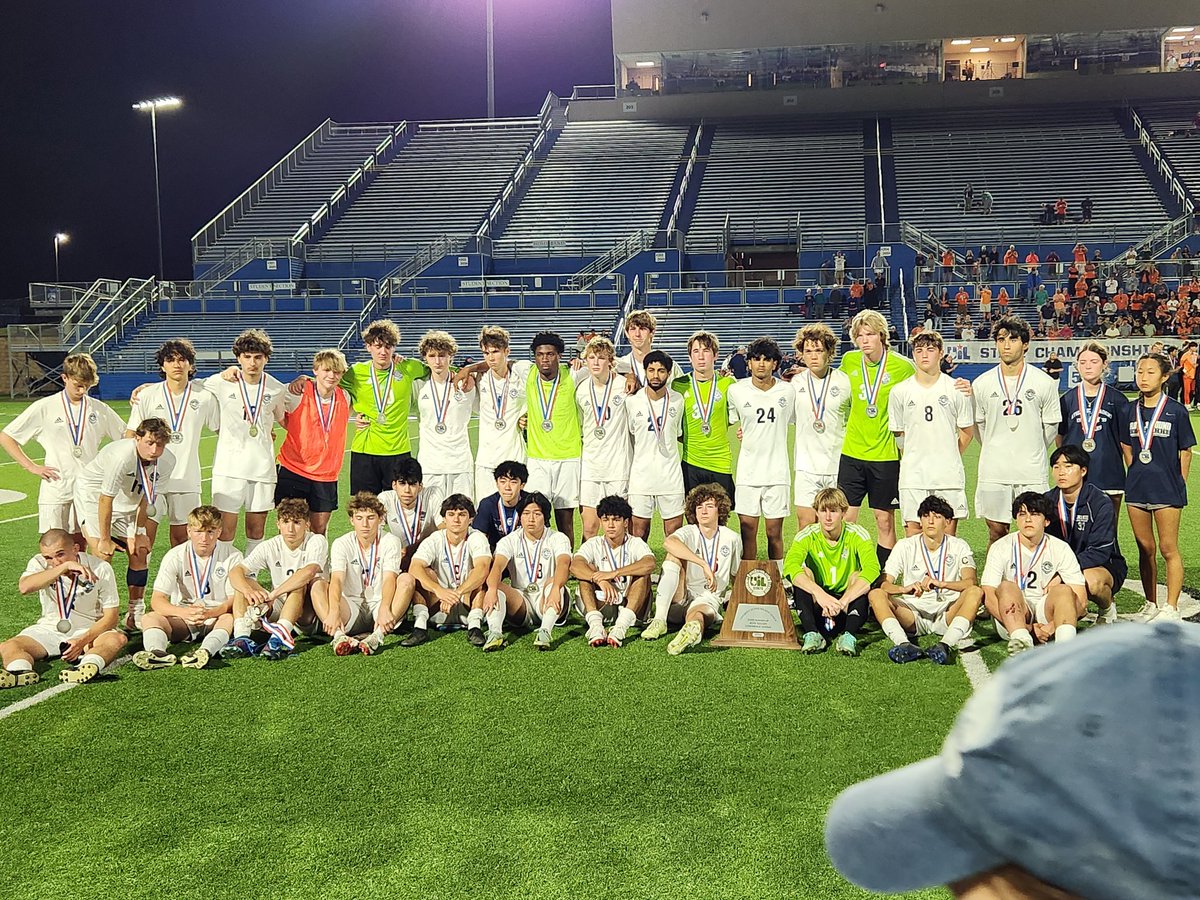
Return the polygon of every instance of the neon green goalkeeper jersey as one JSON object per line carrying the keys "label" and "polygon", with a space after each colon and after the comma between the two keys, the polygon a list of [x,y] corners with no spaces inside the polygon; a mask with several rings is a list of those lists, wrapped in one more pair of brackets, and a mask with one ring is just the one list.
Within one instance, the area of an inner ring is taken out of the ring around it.
{"label": "neon green goalkeeper jersey", "polygon": [[[888,398],[893,387],[914,374],[915,366],[909,359],[898,353],[889,350],[885,359],[874,365],[866,363],[866,375],[871,384],[865,384],[863,374],[863,353],[857,349],[843,355],[839,369],[849,377],[851,388],[851,407],[842,450],[844,456],[866,461],[893,461],[899,459],[899,450],[893,433],[889,430],[888,411]],[[877,383],[878,389],[874,404],[867,404],[868,387],[873,390]],[[870,415],[870,407],[874,408],[875,415]],[[882,376],[879,371],[881,364],[884,368]]]}
{"label": "neon green goalkeeper jersey", "polygon": [[[684,397],[683,461],[693,466],[715,473],[733,474],[733,459],[728,437],[728,417],[727,396],[729,388],[736,383],[735,379],[723,376],[713,378],[706,382],[697,382],[695,394],[691,376],[674,379],[670,387]],[[701,407],[712,403],[708,434],[704,433]],[[715,385],[716,397],[711,397]]]}
{"label": "neon green goalkeeper jersey", "polygon": [[355,363],[343,375],[340,384],[352,397],[352,413],[365,415],[372,423],[367,427],[355,430],[351,445],[352,452],[376,455],[393,455],[411,452],[409,422],[414,380],[429,377],[429,368],[418,360],[406,359],[392,366],[389,379],[384,373],[374,369],[371,361]]}
{"label": "neon green goalkeeper jersey", "polygon": [[831,594],[840,595],[845,591],[853,574],[858,573],[867,582],[874,582],[881,572],[874,542],[867,531],[857,523],[843,522],[841,535],[835,543],[828,541],[818,523],[811,524],[797,533],[785,557],[783,575],[792,579],[804,568],[808,568],[816,582]]}

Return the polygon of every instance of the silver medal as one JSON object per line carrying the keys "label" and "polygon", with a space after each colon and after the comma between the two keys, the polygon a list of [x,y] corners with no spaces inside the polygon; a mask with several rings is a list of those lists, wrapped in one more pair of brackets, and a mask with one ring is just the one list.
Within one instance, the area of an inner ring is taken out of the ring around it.
{"label": "silver medal", "polygon": [[505,421],[502,419],[496,419],[494,422],[494,426],[497,431],[503,431],[505,428]]}
{"label": "silver medal", "polygon": [[183,439],[183,434],[178,431],[172,431],[170,434],[170,442],[174,444],[178,444],[182,443]]}
{"label": "silver medal", "polygon": [[158,512],[157,508],[155,504],[151,503],[152,504],[147,504],[146,513],[148,518],[154,518],[157,516]]}
{"label": "silver medal", "polygon": [[813,429],[816,433],[821,434],[825,432],[826,427],[824,422],[820,420],[814,420],[812,425]]}
{"label": "silver medal", "polygon": [[1093,452],[1096,448],[1096,442],[1092,439],[1088,438],[1083,441],[1082,444],[1083,449],[1088,452]]}
{"label": "silver medal", "polygon": [[440,422],[436,424],[434,429],[437,434],[445,434],[447,430],[447,426],[443,423]]}
{"label": "silver medal", "polygon": [[552,431],[554,426],[552,421],[547,419],[542,422],[541,427],[543,431],[548,433]]}
{"label": "silver medal", "polygon": [[711,434],[711,425],[705,423],[701,425],[701,430],[703,435],[707,436]]}
{"label": "silver medal", "polygon": [[526,596],[531,598],[537,595],[540,587],[535,583],[530,583],[522,590]]}
{"label": "silver medal", "polygon": [[81,458],[83,454],[83,449],[79,446],[75,446],[72,451],[73,457],[77,459]]}
{"label": "silver medal", "polygon": [[596,427],[593,433],[596,439],[600,440],[604,439],[606,433],[605,428],[601,427]]}
{"label": "silver medal", "polygon": [[249,435],[252,437],[257,437],[259,433],[259,430],[256,424],[251,424],[249,428]]}
{"label": "silver medal", "polygon": [[62,618],[58,620],[56,627],[58,631],[63,634],[69,633],[72,629],[72,625],[69,619],[65,618]]}
{"label": "silver medal", "polygon": [[381,413],[376,420],[377,424],[383,425],[387,425],[387,418],[386,414]]}
{"label": "silver medal", "polygon": [[866,415],[870,418],[877,418],[879,410],[877,406],[873,404],[869,404],[866,408]]}
{"label": "silver medal", "polygon": [[1140,462],[1144,464],[1150,464],[1153,458],[1152,453],[1149,449],[1142,449],[1138,456]]}

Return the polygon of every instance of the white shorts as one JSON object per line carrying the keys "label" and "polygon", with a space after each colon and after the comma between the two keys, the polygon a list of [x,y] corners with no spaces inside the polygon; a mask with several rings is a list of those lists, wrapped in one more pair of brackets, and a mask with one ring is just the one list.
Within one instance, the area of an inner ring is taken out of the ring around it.
{"label": "white shorts", "polygon": [[374,630],[379,603],[364,600],[343,598],[343,602],[349,607],[349,614],[343,624],[343,632],[347,635],[365,634]]}
{"label": "white shorts", "polygon": [[476,465],[474,472],[474,490],[473,499],[477,506],[482,499],[497,491],[494,475],[494,467]]}
{"label": "white shorts", "polygon": [[635,517],[649,520],[653,518],[654,512],[658,511],[664,520],[682,516],[684,512],[685,500],[685,495],[681,493],[671,494],[630,494],[629,501]]}
{"label": "white shorts", "polygon": [[54,625],[34,624],[19,632],[18,637],[23,637],[31,639],[41,646],[49,658],[56,658],[60,656],[60,644],[74,640],[86,633],[88,628],[78,628],[66,633],[59,632]]}
{"label": "white shorts", "polygon": [[581,482],[580,500],[582,507],[596,508],[600,500],[608,496],[618,496],[628,498],[628,479],[612,481],[597,481],[585,480]]}
{"label": "white shorts", "polygon": [[[1033,622],[1039,624],[1046,625],[1050,624],[1046,607],[1046,598],[1044,594],[1032,598],[1024,597],[1026,604],[1033,616]],[[994,623],[998,636],[1003,640],[1007,640],[1010,634],[998,618]]]}
{"label": "white shorts", "polygon": [[1047,490],[1046,482],[1016,485],[994,483],[981,481],[977,485],[975,495],[975,516],[996,522],[1011,523],[1013,519],[1012,510],[1013,500],[1021,493],[1031,491],[1041,494]]}
{"label": "white shorts", "polygon": [[946,620],[946,613],[955,601],[947,601],[941,604],[931,605],[910,603],[908,597],[893,597],[897,602],[913,613],[915,620],[915,631],[918,636],[933,634],[938,635],[944,635],[948,627]]}
{"label": "white shorts", "polygon": [[434,513],[436,521],[441,522],[440,510],[441,503],[450,496],[457,493],[473,498],[475,489],[475,481],[472,473],[427,474],[423,475],[423,486],[422,493],[426,507]]}
{"label": "white shorts", "polygon": [[909,489],[901,488],[899,492],[902,518],[903,522],[914,522],[919,521],[917,513],[921,503],[930,495],[936,495],[947,501],[953,510],[955,519],[961,521],[969,518],[969,512],[965,490],[945,489]]}
{"label": "white shorts", "polygon": [[236,477],[214,475],[212,479],[212,503],[223,513],[237,513],[243,510],[254,513],[267,512],[274,508],[275,482],[255,481]]}
{"label": "white shorts", "polygon": [[800,507],[811,508],[816,494],[820,490],[832,487],[837,487],[837,473],[823,474],[817,474],[796,470],[795,475],[793,500],[796,506]]}
{"label": "white shorts", "polygon": [[[540,625],[542,614],[542,595],[540,591],[531,596],[514,587],[513,589],[519,591],[522,595],[525,613],[523,625],[527,627],[536,627]],[[560,613],[556,621],[556,626],[560,627],[566,623],[570,615],[572,604],[572,598],[570,592],[564,587]]]}
{"label": "white shorts", "polygon": [[[111,519],[110,534],[112,538],[127,541],[136,535],[136,512],[121,514],[114,512]],[[98,525],[99,517],[97,508],[76,509],[80,517],[79,523],[81,532],[94,540],[98,539],[99,533]]]}
{"label": "white shorts", "polygon": [[530,475],[529,481],[524,489],[528,492],[540,492],[550,500],[553,509],[573,509],[580,506],[581,462],[579,458],[556,460],[535,459],[531,457],[527,463]]}
{"label": "white shorts", "polygon": [[73,534],[80,530],[78,520],[73,502],[69,501],[61,503],[38,503],[39,535],[51,529],[59,528]]}
{"label": "white shorts", "polygon": [[706,592],[689,600],[685,597],[684,602],[672,602],[668,608],[668,625],[672,627],[678,627],[683,624],[688,613],[694,609],[699,609],[707,616],[719,624],[723,621],[723,606],[721,598],[711,592]]}
{"label": "white shorts", "polygon": [[790,513],[789,496],[789,488],[787,484],[764,486],[749,486],[735,483],[736,504],[734,510],[737,514],[756,517],[761,516],[768,519],[783,519]]}
{"label": "white shorts", "polygon": [[190,513],[202,504],[199,492],[194,493],[174,493],[162,494],[156,502],[156,514],[153,518],[161,525],[165,519],[169,525],[186,525]]}

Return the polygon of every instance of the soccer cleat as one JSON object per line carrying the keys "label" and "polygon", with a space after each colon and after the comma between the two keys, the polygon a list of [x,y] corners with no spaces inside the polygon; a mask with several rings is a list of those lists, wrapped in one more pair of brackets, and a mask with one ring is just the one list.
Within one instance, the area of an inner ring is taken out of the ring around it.
{"label": "soccer cleat", "polygon": [[340,656],[347,656],[356,654],[358,642],[353,638],[343,634],[334,637],[333,648],[335,655]]}
{"label": "soccer cleat", "polygon": [[607,646],[608,638],[606,631],[602,625],[596,625],[588,628],[586,636],[592,648]]}
{"label": "soccer cleat", "polygon": [[534,647],[540,651],[547,651],[551,650],[552,638],[551,632],[546,629],[539,629],[535,637],[534,643]]}
{"label": "soccer cleat", "polygon": [[919,646],[911,642],[905,642],[894,646],[887,651],[888,658],[895,663],[906,663],[918,660],[926,655]]}
{"label": "soccer cleat", "polygon": [[7,670],[0,670],[0,689],[31,686],[40,682],[41,677],[37,672],[30,670],[19,672],[11,672]]}
{"label": "soccer cleat", "polygon": [[1178,608],[1163,604],[1154,620],[1156,621],[1179,621],[1183,618]]}
{"label": "soccer cleat", "polygon": [[259,652],[261,656],[269,660],[280,660],[285,658],[290,655],[290,650],[284,642],[277,636],[273,635],[261,648]]}
{"label": "soccer cleat", "polygon": [[88,682],[97,676],[100,672],[100,668],[93,663],[84,663],[62,670],[59,674],[59,681],[65,683],[80,684]]}
{"label": "soccer cleat", "polygon": [[984,621],[990,619],[991,615],[987,608],[985,603],[981,601],[977,609],[976,616],[976,621]]}
{"label": "soccer cleat", "polygon": [[1118,621],[1117,614],[1117,609],[1114,601],[1105,609],[1099,611],[1096,617],[1095,624],[1102,625],[1114,623]]}
{"label": "soccer cleat", "polygon": [[928,658],[936,664],[941,665],[950,665],[953,661],[952,650],[943,642],[937,642],[928,649],[925,653]]}
{"label": "soccer cleat", "polygon": [[400,643],[400,647],[409,648],[415,647],[425,643],[429,640],[428,631],[424,628],[414,628],[411,634]]}
{"label": "soccer cleat", "polygon": [[1159,606],[1154,602],[1147,600],[1135,616],[1142,622],[1148,622],[1155,618],[1159,612]]}
{"label": "soccer cleat", "polygon": [[1008,653],[1010,657],[1032,649],[1032,645],[1026,643],[1018,638],[1010,638],[1008,642]]}
{"label": "soccer cleat", "polygon": [[616,649],[621,647],[623,643],[623,639],[611,633],[607,637],[607,645],[612,648]]}
{"label": "soccer cleat", "polygon": [[467,632],[467,639],[472,646],[481,647],[485,644],[486,638],[482,629],[478,627],[470,627]]}
{"label": "soccer cleat", "polygon": [[262,648],[251,638],[247,636],[235,637],[219,651],[219,655],[224,659],[251,657],[259,654]]}
{"label": "soccer cleat", "polygon": [[827,642],[823,636],[817,632],[806,632],[803,636],[801,649],[804,654],[814,654],[822,651],[827,647]]}
{"label": "soccer cleat", "polygon": [[211,658],[210,652],[201,647],[190,654],[184,655],[179,661],[182,667],[186,668],[201,669],[206,667]]}
{"label": "soccer cleat", "polygon": [[702,626],[697,622],[692,621],[685,624],[667,646],[667,654],[676,656],[697,645],[701,642],[703,634]]}
{"label": "soccer cleat", "polygon": [[143,650],[134,654],[132,658],[134,665],[143,670],[150,670],[170,667],[176,664],[178,658],[173,654],[160,650]]}
{"label": "soccer cleat", "polygon": [[487,637],[486,642],[481,649],[486,653],[500,651],[506,646],[506,641],[503,634],[492,634]]}
{"label": "soccer cleat", "polygon": [[667,624],[665,620],[653,619],[646,627],[642,629],[640,636],[642,640],[652,641],[664,636],[667,632]]}
{"label": "soccer cleat", "polygon": [[858,655],[857,641],[855,636],[844,631],[836,640],[834,646],[836,652],[842,655],[853,657]]}

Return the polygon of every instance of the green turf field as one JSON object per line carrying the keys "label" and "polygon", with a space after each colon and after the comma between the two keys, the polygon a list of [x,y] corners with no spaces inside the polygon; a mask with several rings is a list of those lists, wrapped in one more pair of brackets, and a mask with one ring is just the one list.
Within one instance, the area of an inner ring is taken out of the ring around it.
{"label": "green turf field", "polygon": [[[141,672],[130,666],[0,719],[0,807],[5,810],[0,892],[3,896],[344,897],[862,897],[830,868],[822,848],[822,821],[829,802],[845,785],[936,752],[970,687],[963,666],[892,665],[878,627],[866,631],[860,659],[703,647],[676,659],[667,658],[664,639],[650,645],[633,639],[618,651],[589,649],[580,622],[573,622],[550,653],[534,652],[531,635],[521,635],[505,652],[484,656],[458,632],[406,651],[392,637],[378,657],[335,658],[326,645],[299,643],[300,653],[285,662],[214,660],[209,669]],[[29,496],[0,506],[5,599],[0,609],[0,637],[9,637],[34,619],[38,603],[17,593],[16,580],[36,548],[36,480],[6,459],[0,460],[0,486]],[[1187,528],[1182,533],[1188,585],[1200,582],[1200,536]],[[57,685],[57,665],[45,670],[42,685],[0,693],[0,710]],[[987,624],[976,630],[983,660],[993,668],[1004,656]],[[968,521],[960,530],[982,560],[987,535],[982,522]],[[1121,545],[1136,577],[1136,552],[1126,518],[1121,521]],[[0,425],[9,421],[25,404],[0,401]],[[1126,590],[1119,599],[1123,612],[1139,608],[1142,598]],[[345,516],[334,514],[330,538],[347,531]],[[969,493],[979,448],[968,450]],[[201,451],[210,460],[216,437],[205,436]],[[162,529],[155,558],[168,546]],[[650,543],[661,552],[661,529]]]}

